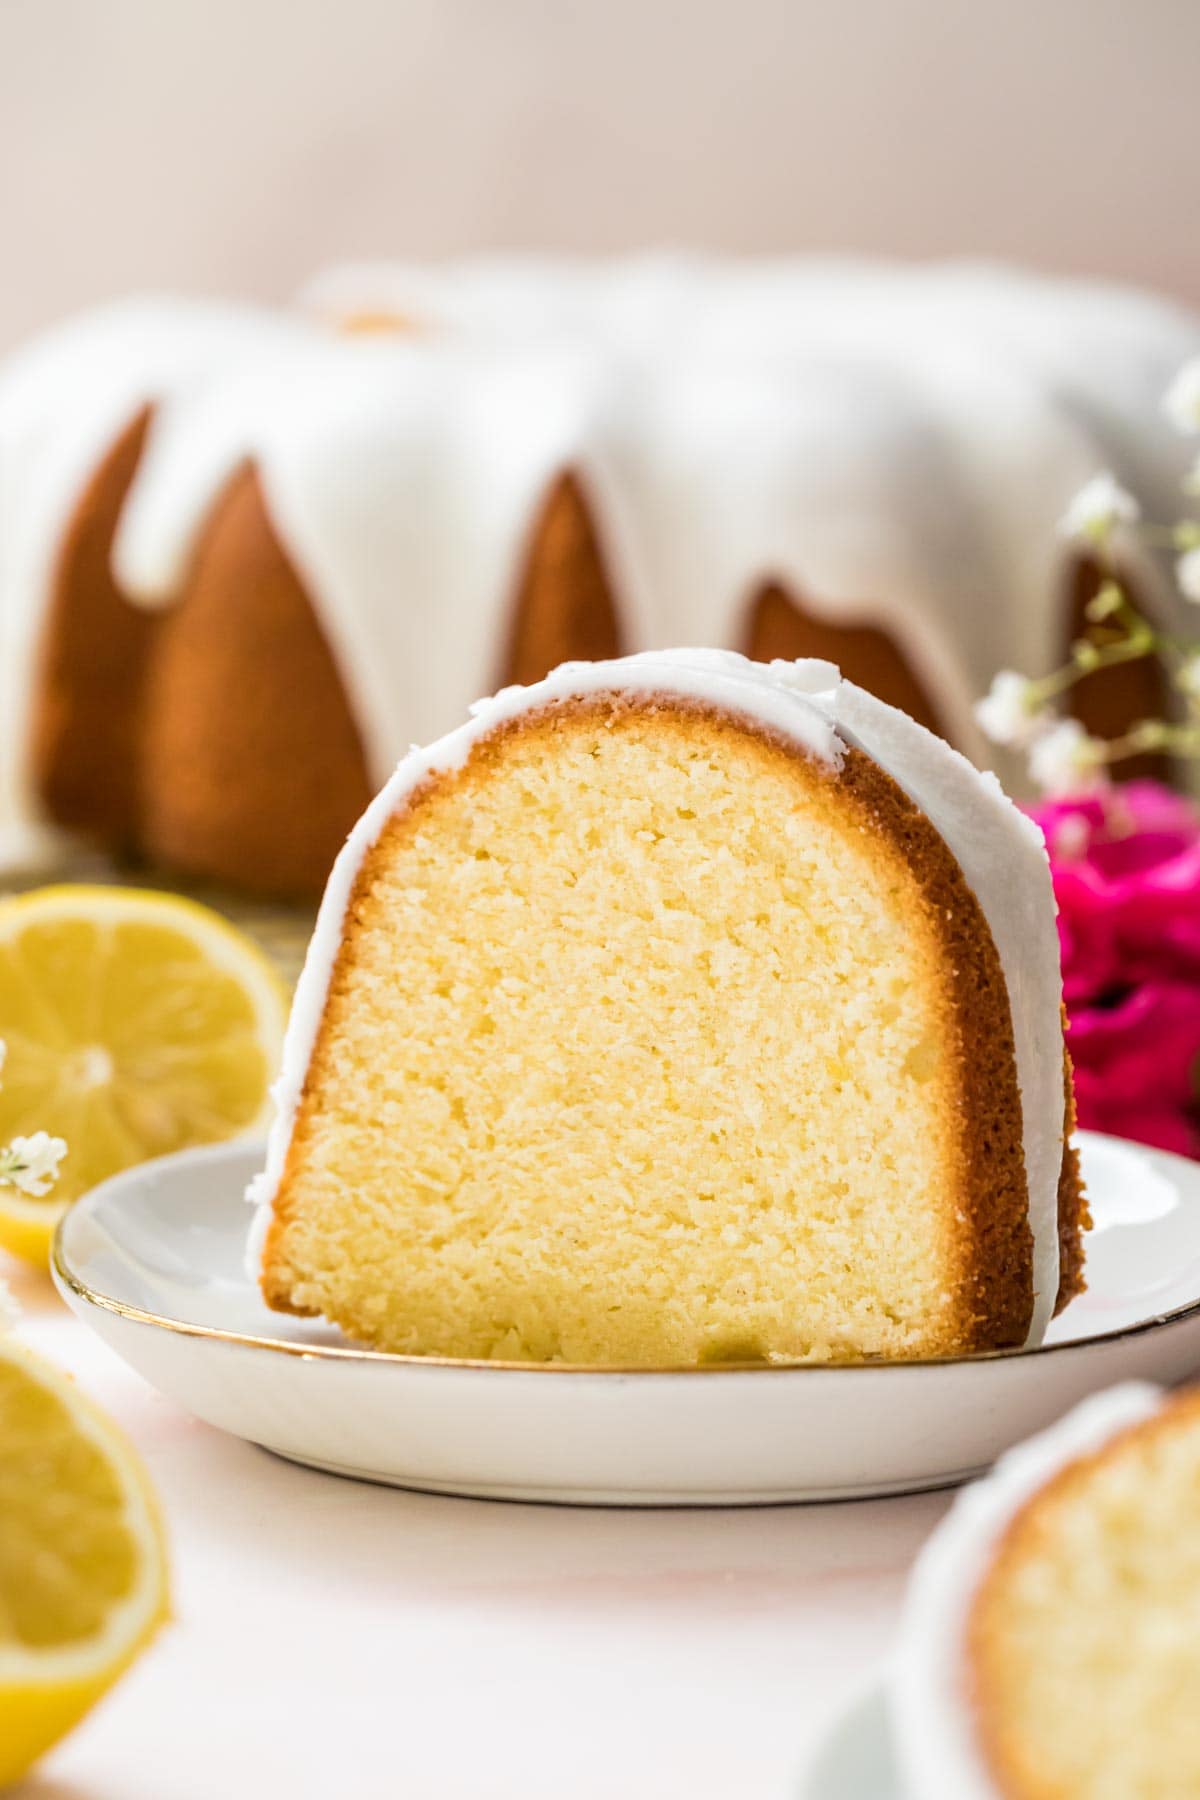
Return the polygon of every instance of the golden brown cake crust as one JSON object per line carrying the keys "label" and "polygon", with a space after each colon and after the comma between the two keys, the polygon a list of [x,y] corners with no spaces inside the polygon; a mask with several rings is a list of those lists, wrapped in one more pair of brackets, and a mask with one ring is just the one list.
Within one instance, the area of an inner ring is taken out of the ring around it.
{"label": "golden brown cake crust", "polygon": [[[1078,1152],[1072,1139],[1076,1123],[1072,1067],[1069,1054],[1064,1041],[1064,1129],[1063,1152],[1058,1191],[1059,1285],[1054,1311],[1057,1316],[1071,1299],[1085,1290],[1084,1263],[1084,1233],[1091,1228],[1092,1220],[1082,1180]],[[1061,1011],[1065,1037],[1067,1018],[1065,1005]]]}
{"label": "golden brown cake crust", "polygon": [[860,621],[846,625],[808,610],[797,596],[788,593],[776,584],[767,584],[751,603],[744,645],[740,646],[754,660],[815,658],[837,664],[843,676],[940,735],[946,736],[936,705],[886,629]]}
{"label": "golden brown cake crust", "polygon": [[1036,1543],[1047,1509],[1062,1499],[1085,1490],[1093,1473],[1113,1456],[1135,1445],[1147,1445],[1191,1422],[1200,1423],[1200,1388],[1172,1397],[1161,1410],[1116,1432],[1095,1450],[1070,1461],[1046,1481],[1013,1515],[1000,1537],[987,1570],[974,1595],[967,1622],[966,1651],[969,1696],[985,1758],[1007,1800],[1062,1800],[1062,1788],[1040,1779],[1003,1725],[993,1692],[992,1671],[1000,1651],[998,1621],[1013,1574],[1029,1548]]}
{"label": "golden brown cake crust", "polygon": [[959,1073],[965,1166],[955,1210],[962,1220],[960,1242],[963,1270],[969,1283],[970,1311],[961,1320],[961,1349],[978,1350],[1019,1346],[1027,1337],[1033,1305],[1033,1245],[1024,1162],[1023,1129],[1012,1024],[1002,965],[981,907],[940,834],[887,773],[861,751],[848,750],[841,780],[868,810],[871,823],[899,845],[921,881],[929,910],[944,944],[946,966],[955,974],[945,1026],[955,1049]]}
{"label": "golden brown cake crust", "polygon": [[819,769],[861,821],[861,829],[886,841],[915,873],[930,924],[945,951],[941,958],[943,1030],[957,1074],[957,1100],[949,1127],[959,1148],[958,1192],[943,1197],[959,1273],[953,1350],[958,1352],[1020,1345],[1027,1335],[1033,1302],[1033,1262],[1014,1043],[1006,988],[999,957],[977,900],[939,833],[886,772],[859,750],[848,750],[840,774],[812,761],[794,743],[741,718],[675,697],[647,699],[617,695],[561,704],[519,717],[478,742],[463,768],[430,778],[410,795],[363,860],[349,901],[347,921],[297,1113],[293,1136],[263,1254],[263,1291],[270,1305],[293,1311],[285,1245],[290,1210],[289,1179],[310,1111],[336,1051],[336,1006],[354,962],[359,898],[368,895],[393,853],[392,829],[413,824],[427,804],[471,777],[478,759],[490,757],[511,734],[551,734],[569,721],[596,715],[608,722],[624,714],[653,712],[702,719],[711,730],[754,736],[787,762]]}
{"label": "golden brown cake crust", "polygon": [[51,819],[121,849],[131,848],[139,838],[142,682],[159,623],[153,616],[130,606],[116,586],[109,568],[113,536],[142,451],[150,415],[145,411],[129,424],[94,472],[73,513],[58,554],[35,674],[31,728],[31,764],[33,783]]}
{"label": "golden brown cake crust", "polygon": [[334,660],[306,592],[278,543],[254,469],[243,469],[216,504],[179,600],[164,612],[147,680],[144,719],[144,846],[159,862],[272,897],[301,897],[319,890],[350,825],[366,806],[372,790],[361,742]]}
{"label": "golden brown cake crust", "polygon": [[536,683],[565,660],[607,660],[624,654],[615,602],[583,489],[576,475],[564,474],[550,491],[532,534],[521,579],[514,603],[509,639],[501,660],[499,685]]}

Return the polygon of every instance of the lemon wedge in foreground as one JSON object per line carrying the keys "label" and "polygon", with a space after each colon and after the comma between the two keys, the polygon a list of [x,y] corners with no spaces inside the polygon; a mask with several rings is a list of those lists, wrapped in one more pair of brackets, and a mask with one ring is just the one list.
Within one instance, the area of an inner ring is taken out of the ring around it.
{"label": "lemon wedge in foreground", "polygon": [[146,1472],[120,1432],[63,1374],[11,1338],[0,1338],[0,1787],[12,1782],[82,1717],[146,1645],[169,1613],[164,1534]]}
{"label": "lemon wedge in foreground", "polygon": [[0,1084],[0,1144],[41,1131],[66,1140],[67,1155],[52,1190],[43,1199],[0,1185],[0,1245],[34,1262],[44,1262],[55,1224],[70,1201],[119,1170],[170,1151],[248,1133],[266,1124],[269,1085],[276,1072],[288,1004],[283,986],[259,947],[215,912],[171,894],[98,886],[57,886],[0,901],[0,1039],[8,1045]]}

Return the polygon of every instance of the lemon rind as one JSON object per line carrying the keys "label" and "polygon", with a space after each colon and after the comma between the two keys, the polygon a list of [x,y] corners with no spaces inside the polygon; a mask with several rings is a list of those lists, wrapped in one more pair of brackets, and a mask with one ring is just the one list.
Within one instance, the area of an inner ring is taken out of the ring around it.
{"label": "lemon rind", "polygon": [[9,1687],[28,1690],[98,1680],[126,1665],[169,1614],[167,1558],[160,1510],[136,1452],[121,1431],[70,1378],[25,1345],[9,1339],[0,1344],[0,1357],[19,1363],[30,1377],[62,1402],[74,1427],[98,1449],[118,1476],[129,1529],[139,1549],[139,1580],[132,1593],[111,1609],[100,1633],[70,1645],[47,1650],[30,1650],[0,1645],[0,1697]]}

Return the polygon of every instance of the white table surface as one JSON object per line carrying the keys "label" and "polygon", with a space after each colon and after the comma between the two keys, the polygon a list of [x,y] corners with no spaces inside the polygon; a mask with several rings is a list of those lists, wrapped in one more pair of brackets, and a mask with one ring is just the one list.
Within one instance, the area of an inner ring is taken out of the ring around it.
{"label": "white table surface", "polygon": [[948,1494],[823,1506],[681,1511],[578,1509],[460,1500],[374,1487],[296,1468],[194,1421],[157,1395],[72,1319],[43,1278],[5,1268],[24,1312],[21,1333],[63,1365],[123,1424],[144,1455],[164,1504],[171,1540],[175,1621],[100,1707],[15,1793],[23,1800],[357,1800],[784,1800],[821,1722],[886,1654],[907,1571],[917,1549],[950,1502]]}

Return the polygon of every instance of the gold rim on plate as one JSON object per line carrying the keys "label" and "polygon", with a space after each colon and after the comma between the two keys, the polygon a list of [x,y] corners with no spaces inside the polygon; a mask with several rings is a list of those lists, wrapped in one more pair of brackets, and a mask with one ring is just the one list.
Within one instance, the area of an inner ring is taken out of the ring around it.
{"label": "gold rim on plate", "polygon": [[[1082,1350],[1123,1341],[1200,1315],[1200,1299],[1117,1330],[1039,1346],[980,1351],[961,1356],[850,1362],[788,1362],[736,1361],[695,1364],[640,1365],[521,1361],[388,1352],[352,1345],[307,1344],[187,1322],[127,1304],[88,1285],[69,1265],[62,1242],[73,1212],[109,1184],[105,1183],[77,1201],[58,1223],[52,1240],[51,1267],[59,1286],[88,1304],[132,1323],[155,1327],[181,1336],[214,1341],[316,1361],[350,1362],[423,1368],[504,1371],[529,1375],[595,1375],[629,1377],[696,1376],[878,1372],[1014,1360]],[[154,1160],[165,1164],[180,1156],[218,1158],[238,1145],[236,1139]],[[112,1180],[124,1180],[126,1171]]]}

